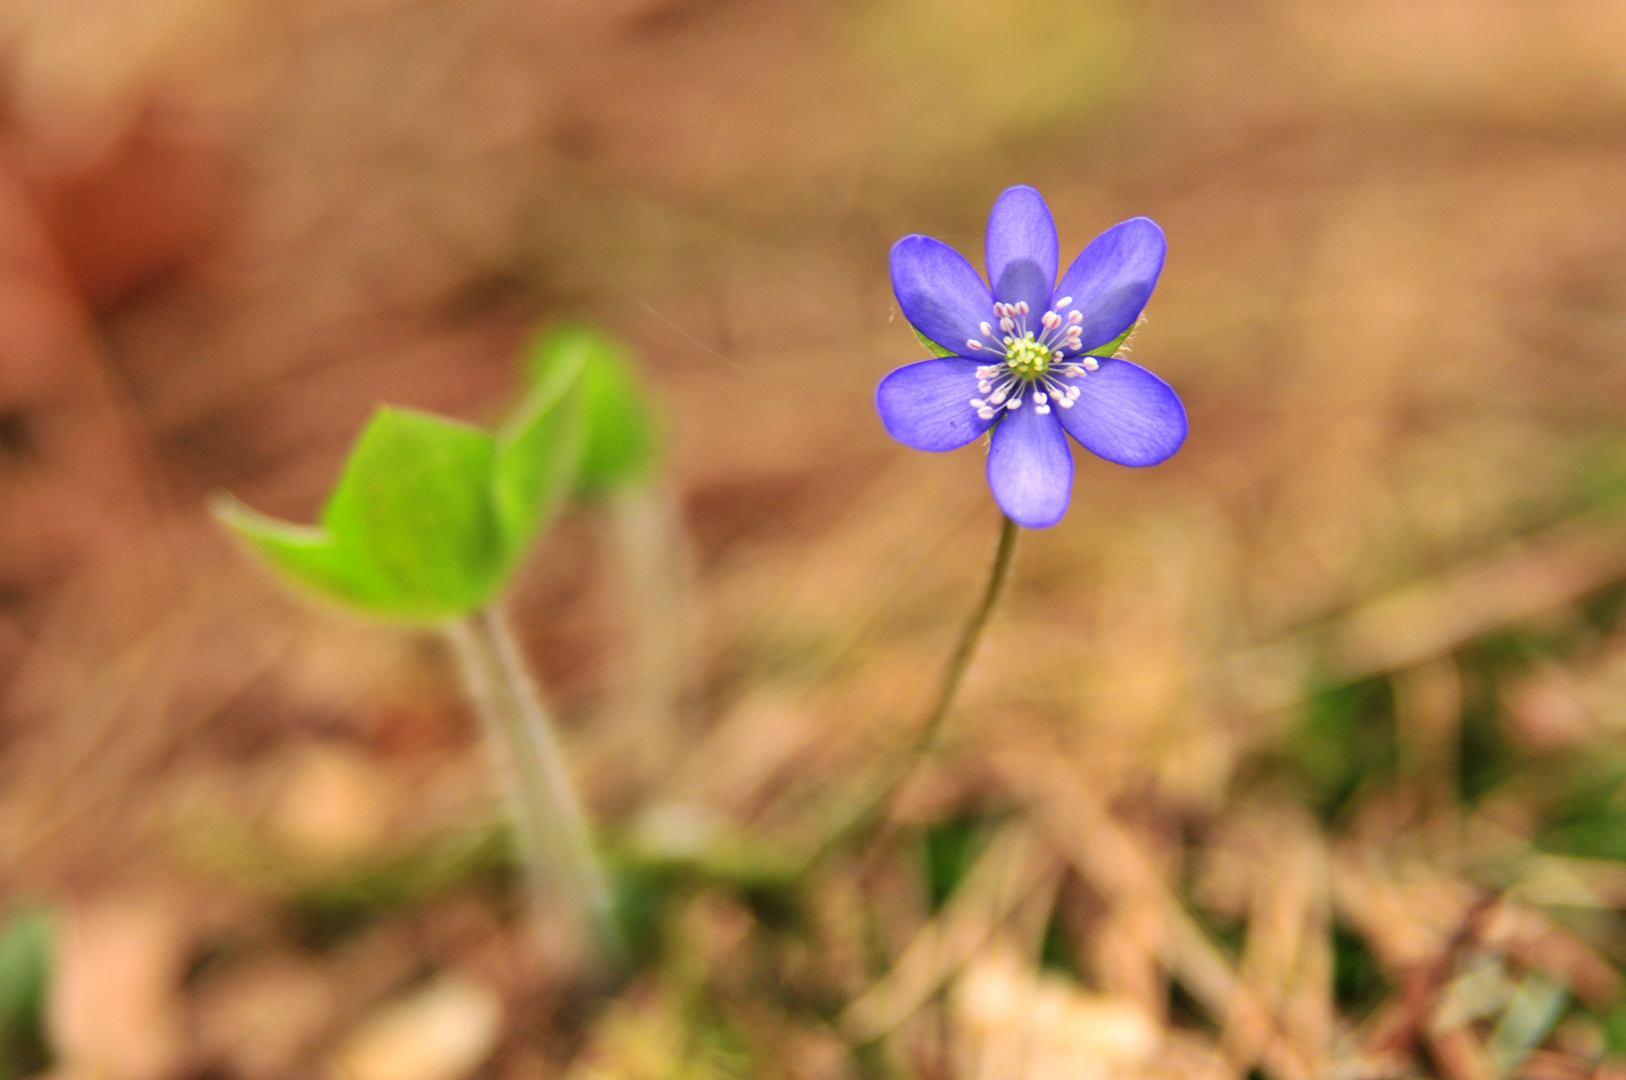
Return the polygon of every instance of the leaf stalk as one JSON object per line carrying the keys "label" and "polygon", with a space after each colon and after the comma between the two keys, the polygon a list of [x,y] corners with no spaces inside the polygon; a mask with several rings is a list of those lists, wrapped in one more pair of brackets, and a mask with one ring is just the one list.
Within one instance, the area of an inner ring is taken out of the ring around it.
{"label": "leaf stalk", "polygon": [[623,966],[625,954],[616,922],[610,888],[595,854],[583,809],[567,771],[550,717],[524,664],[517,643],[500,612],[491,606],[448,626],[448,634],[458,656],[468,694],[479,716],[513,821],[515,843],[539,913],[557,904],[569,919],[575,940],[590,944],[583,959],[602,976],[611,977]]}

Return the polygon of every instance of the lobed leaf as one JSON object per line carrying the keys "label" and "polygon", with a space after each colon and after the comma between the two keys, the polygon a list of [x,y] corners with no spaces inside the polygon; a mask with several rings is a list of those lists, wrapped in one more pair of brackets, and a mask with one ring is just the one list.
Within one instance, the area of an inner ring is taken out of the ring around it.
{"label": "lobed leaf", "polygon": [[587,423],[578,381],[586,355],[580,352],[553,365],[545,377],[535,384],[515,414],[498,433],[495,464],[491,481],[491,496],[507,564],[516,564],[567,495],[578,485],[586,446]]}
{"label": "lobed leaf", "polygon": [[488,489],[496,459],[496,441],[491,434],[453,420],[418,411],[385,407],[378,409],[358,441],[320,518],[322,527],[346,555],[362,560],[387,593],[385,600],[392,613],[415,617],[459,614],[482,605],[494,591],[504,568],[505,550]]}
{"label": "lobed leaf", "polygon": [[526,355],[529,393],[495,435],[453,420],[409,409],[379,408],[359,437],[316,526],[296,525],[265,516],[228,498],[216,504],[216,516],[285,576],[308,591],[371,614],[417,621],[436,621],[466,614],[488,604],[567,496],[601,494],[639,478],[654,460],[652,425],[632,367],[621,347],[590,328],[566,327],[539,336]]}
{"label": "lobed leaf", "polygon": [[388,607],[388,587],[372,573],[368,564],[349,550],[340,548],[329,533],[321,527],[300,526],[264,515],[229,497],[223,497],[213,507],[216,517],[255,550],[279,572],[307,589],[350,606],[377,611]]}
{"label": "lobed leaf", "polygon": [[533,386],[542,386],[559,377],[560,372],[576,369],[584,427],[582,452],[574,493],[585,497],[598,498],[647,477],[656,457],[655,423],[635,368],[625,349],[611,337],[587,326],[568,324],[545,329],[534,338],[528,350],[528,370]]}
{"label": "lobed leaf", "polygon": [[294,582],[320,595],[373,614],[419,621],[446,619],[477,609],[491,599],[521,549],[517,532],[500,524],[492,487],[498,459],[497,439],[482,430],[428,413],[388,407],[376,411],[352,451],[316,527],[297,526],[270,518],[229,500],[215,510],[222,521]]}

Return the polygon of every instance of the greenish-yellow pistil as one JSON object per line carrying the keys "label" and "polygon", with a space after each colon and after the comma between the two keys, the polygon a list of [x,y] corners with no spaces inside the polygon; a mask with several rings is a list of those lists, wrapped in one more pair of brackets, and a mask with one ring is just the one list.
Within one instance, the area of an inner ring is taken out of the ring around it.
{"label": "greenish-yellow pistil", "polygon": [[1031,331],[1020,337],[1008,337],[1006,347],[1006,365],[1011,373],[1023,379],[1030,379],[1044,375],[1049,369],[1055,354],[1050,348],[1036,341]]}

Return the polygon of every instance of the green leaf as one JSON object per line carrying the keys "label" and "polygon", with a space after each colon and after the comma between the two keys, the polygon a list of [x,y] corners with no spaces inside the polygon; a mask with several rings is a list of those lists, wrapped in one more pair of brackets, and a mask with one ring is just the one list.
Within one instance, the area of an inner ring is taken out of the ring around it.
{"label": "green leaf", "polygon": [[655,423],[631,358],[617,341],[591,327],[569,324],[546,328],[533,339],[527,354],[527,366],[533,385],[542,386],[572,368],[579,368],[578,380],[586,431],[575,492],[585,497],[599,497],[645,478],[656,460]]}
{"label": "green leaf", "polygon": [[0,1080],[10,1080],[42,1072],[50,1064],[44,1017],[52,959],[53,919],[49,911],[38,907],[24,907],[11,914],[0,929]]}
{"label": "green leaf", "polygon": [[278,571],[298,584],[327,598],[370,611],[385,610],[388,606],[389,589],[363,560],[339,546],[324,528],[296,525],[264,515],[229,497],[221,497],[213,508],[216,518],[252,547]]}
{"label": "green leaf", "polygon": [[577,385],[584,355],[579,352],[574,363],[567,359],[555,365],[544,380],[538,382],[498,434],[495,466],[492,478],[492,498],[507,564],[516,564],[535,537],[578,482],[586,441],[586,428],[582,395]]}
{"label": "green leaf", "polygon": [[488,604],[566,495],[575,488],[586,437],[583,387],[586,370],[596,362],[593,350],[581,349],[551,358],[516,411],[496,435],[429,413],[386,407],[378,410],[360,436],[316,526],[300,526],[268,517],[227,498],[214,507],[218,518],[294,583],[317,594],[371,614],[414,621],[437,621],[466,614]]}
{"label": "green leaf", "polygon": [[489,602],[513,560],[493,503],[492,486],[498,447],[493,436],[470,426],[422,412],[385,407],[376,412],[354,448],[316,529],[288,525],[231,503],[218,510],[222,520],[295,582],[320,594],[376,614],[413,620],[437,620],[467,613]]}
{"label": "green leaf", "polygon": [[937,357],[955,356],[957,354],[926,337],[919,329],[910,324],[911,328],[920,344]]}
{"label": "green leaf", "polygon": [[387,603],[406,615],[459,614],[484,604],[496,587],[506,556],[488,490],[496,459],[496,442],[488,432],[428,413],[386,407],[378,410],[358,441],[321,516],[321,524],[341,549],[363,560],[388,591]]}

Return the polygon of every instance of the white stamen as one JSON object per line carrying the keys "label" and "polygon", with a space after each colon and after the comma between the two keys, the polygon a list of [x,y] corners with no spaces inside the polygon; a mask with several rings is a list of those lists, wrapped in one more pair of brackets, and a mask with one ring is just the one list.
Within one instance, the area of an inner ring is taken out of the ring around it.
{"label": "white stamen", "polygon": [[1070,326],[1066,332],[1066,336],[1070,338],[1081,338],[1082,330],[1080,326],[1074,325],[1075,326]]}
{"label": "white stamen", "polygon": [[984,347],[981,342],[975,339],[968,339],[966,345],[973,350],[980,350]]}
{"label": "white stamen", "polygon": [[1047,331],[1053,330],[1061,324],[1061,317],[1054,312],[1046,312],[1041,320],[1041,324]]}
{"label": "white stamen", "polygon": [[1008,333],[1015,331],[1015,323],[1010,317],[1002,317],[1000,323],[1000,328]]}
{"label": "white stamen", "polygon": [[1021,406],[1022,400],[1019,395],[1012,398],[1007,402],[1005,407],[1010,410],[1016,410]]}
{"label": "white stamen", "polygon": [[994,405],[1000,405],[1004,403],[1007,397],[1007,391],[1003,388],[994,392],[988,400]]}
{"label": "white stamen", "polygon": [[979,329],[985,337],[993,337],[994,333],[993,328],[990,323],[984,321],[979,324]]}
{"label": "white stamen", "polygon": [[1048,415],[1052,412],[1048,405],[1038,405],[1035,410],[1036,414],[1043,415]]}
{"label": "white stamen", "polygon": [[1016,313],[1024,316],[1029,313],[1029,306],[1026,301],[1019,301],[1015,306]]}
{"label": "white stamen", "polygon": [[1054,306],[1058,311],[1067,307],[1073,302],[1073,298],[1069,296],[1059,299]]}
{"label": "white stamen", "polygon": [[1033,402],[1037,405],[1046,405],[1048,398],[1046,394],[1042,392],[1035,392],[1033,395]]}
{"label": "white stamen", "polygon": [[1080,312],[1076,310],[1069,313],[1068,320],[1070,324],[1076,325],[1082,323],[1082,316]]}
{"label": "white stamen", "polygon": [[992,419],[995,414],[995,409],[985,406],[977,409],[977,415],[983,419]]}
{"label": "white stamen", "polygon": [[1067,397],[1058,399],[1058,403],[1061,408],[1070,409],[1073,405],[1075,399],[1071,397]]}
{"label": "white stamen", "polygon": [[978,382],[978,391],[987,394],[991,389],[991,383],[985,379]]}
{"label": "white stamen", "polygon": [[1092,372],[1098,370],[1099,364],[1095,358],[1086,356],[1083,361],[1085,369]]}

